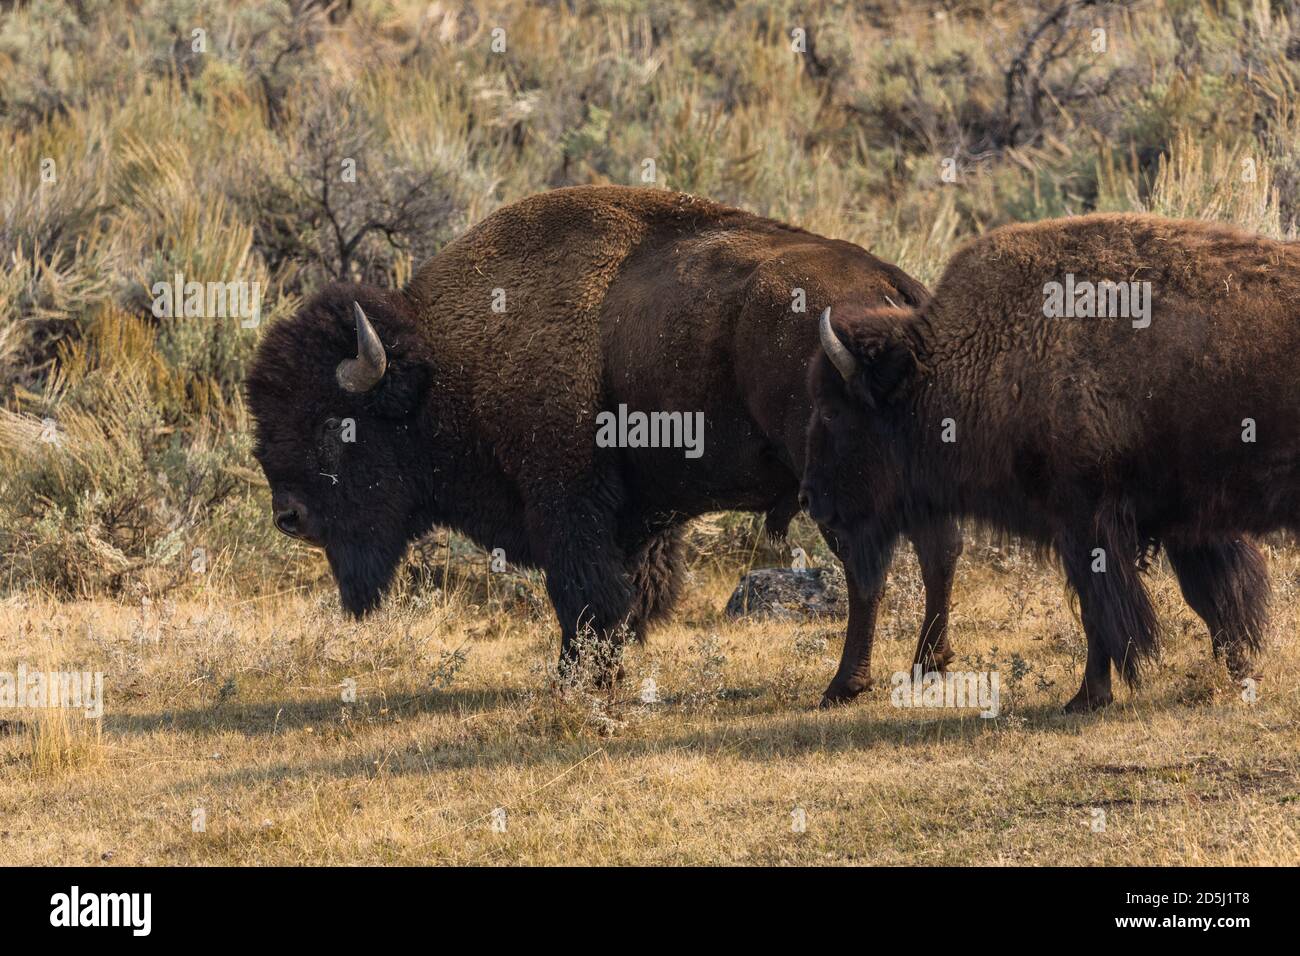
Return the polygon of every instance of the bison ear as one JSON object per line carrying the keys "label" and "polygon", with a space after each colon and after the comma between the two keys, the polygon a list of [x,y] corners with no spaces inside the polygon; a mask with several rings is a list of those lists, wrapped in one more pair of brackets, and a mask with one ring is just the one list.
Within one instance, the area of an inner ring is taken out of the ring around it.
{"label": "bison ear", "polygon": [[917,360],[907,336],[899,330],[889,330],[852,343],[850,348],[858,362],[858,370],[850,385],[851,391],[872,410],[894,402],[916,374],[918,366]]}

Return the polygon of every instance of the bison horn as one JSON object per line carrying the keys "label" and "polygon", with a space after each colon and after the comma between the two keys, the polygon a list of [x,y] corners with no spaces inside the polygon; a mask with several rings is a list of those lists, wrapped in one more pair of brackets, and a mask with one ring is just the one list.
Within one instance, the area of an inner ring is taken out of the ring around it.
{"label": "bison horn", "polygon": [[830,360],[846,381],[851,380],[858,370],[858,363],[856,359],[839,338],[832,327],[830,319],[831,311],[829,307],[823,311],[820,320],[820,338],[823,349]]}
{"label": "bison horn", "polygon": [[385,373],[387,364],[386,354],[381,340],[359,304],[354,302],[357,338],[357,357],[341,360],[336,369],[336,377],[340,386],[348,392],[365,393],[377,385]]}

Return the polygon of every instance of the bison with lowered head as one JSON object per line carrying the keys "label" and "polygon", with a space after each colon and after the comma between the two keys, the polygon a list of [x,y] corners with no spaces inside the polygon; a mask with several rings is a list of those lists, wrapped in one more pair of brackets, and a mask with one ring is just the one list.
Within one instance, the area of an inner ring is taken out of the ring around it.
{"label": "bison with lowered head", "polygon": [[1137,571],[1155,545],[1164,545],[1187,602],[1208,625],[1214,649],[1237,678],[1247,674],[1265,629],[1269,590],[1264,559],[1250,537],[1300,525],[1300,245],[1267,240],[1224,226],[1136,215],[1092,215],[998,229],[959,250],[929,301],[917,308],[835,307],[822,324],[824,353],[809,372],[814,401],[802,498],[813,518],[849,543],[848,564],[868,592],[880,581],[898,533],[947,517],[967,518],[1055,549],[1079,598],[1088,649],[1083,685],[1066,709],[1087,710],[1111,701],[1111,665],[1134,682],[1142,660],[1157,651],[1157,622]]}
{"label": "bison with lowered head", "polygon": [[[272,325],[258,349],[246,388],[256,427],[255,453],[268,478],[277,528],[325,550],[346,610],[359,615],[375,607],[410,541],[437,524],[455,529],[516,564],[542,568],[562,632],[562,661],[571,661],[580,628],[608,637],[636,633],[669,608],[677,586],[681,526],[692,516],[724,508],[765,511],[770,531],[782,532],[796,511],[809,407],[805,384],[808,360],[817,349],[817,309],[851,295],[869,303],[919,305],[926,290],[903,273],[857,247],[686,195],[647,189],[581,186],[537,195],[492,214],[424,265],[401,291],[344,285],[329,286],[291,319]],[[929,599],[917,658],[929,665],[946,661],[946,604],[960,540],[950,525],[915,529]],[[850,619],[843,663],[824,699],[845,700],[865,688],[879,587],[865,593],[850,580]],[[703,422],[690,447],[668,447],[618,427],[598,442],[599,413],[676,413],[685,423]]]}

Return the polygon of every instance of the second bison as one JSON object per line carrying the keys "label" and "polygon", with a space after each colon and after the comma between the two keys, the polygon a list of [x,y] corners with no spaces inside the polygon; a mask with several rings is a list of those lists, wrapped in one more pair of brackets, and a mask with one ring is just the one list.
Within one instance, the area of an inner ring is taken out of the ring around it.
{"label": "second bison", "polygon": [[1157,545],[1165,548],[1187,602],[1208,624],[1214,648],[1236,677],[1245,677],[1264,633],[1269,593],[1265,562],[1251,536],[1300,527],[1300,244],[1271,241],[1225,226],[1136,215],[1096,215],[1001,228],[965,246],[949,264],[931,299],[917,308],[836,307],[823,322],[824,353],[809,372],[814,403],[802,497],[812,517],[853,543],[848,562],[867,591],[881,581],[898,534],[945,517],[965,518],[1055,549],[1078,596],[1089,649],[1082,686],[1066,709],[1086,711],[1111,701],[1111,665],[1135,682],[1142,660],[1157,651],[1157,622],[1138,572]]}

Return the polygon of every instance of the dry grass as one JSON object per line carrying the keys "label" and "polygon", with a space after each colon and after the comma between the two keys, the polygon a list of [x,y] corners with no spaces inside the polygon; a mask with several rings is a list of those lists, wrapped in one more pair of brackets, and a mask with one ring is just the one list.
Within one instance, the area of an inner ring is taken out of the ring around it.
{"label": "dry grass", "polygon": [[[997,666],[1003,681],[1002,715],[987,721],[971,712],[896,710],[880,688],[857,705],[828,713],[811,709],[838,653],[838,627],[731,624],[719,615],[730,581],[719,575],[699,576],[675,622],[628,656],[628,681],[614,692],[553,691],[545,664],[555,655],[553,628],[545,617],[471,605],[465,591],[404,598],[364,625],[342,620],[327,593],[238,602],[218,593],[147,607],[17,598],[0,607],[0,661],[61,660],[105,671],[107,705],[103,722],[12,715],[0,743],[0,857],[11,863],[216,864],[498,863],[1295,864],[1300,858],[1295,802],[1300,796],[1300,650],[1295,641],[1300,554],[1275,551],[1272,564],[1279,591],[1276,635],[1257,702],[1247,703],[1211,658],[1201,623],[1182,604],[1167,572],[1152,571],[1151,589],[1168,629],[1167,655],[1148,686],[1097,717],[1065,717],[1059,707],[1075,688],[1082,639],[1055,572],[979,548],[960,570],[954,638],[964,665]],[[877,679],[907,666],[918,615],[913,560],[897,568],[876,660]],[[659,703],[643,704],[639,690],[648,676],[657,684]],[[506,809],[506,832],[493,830],[494,809]],[[355,703],[341,700],[349,677],[357,682]],[[793,831],[795,808],[806,813],[806,832]],[[206,813],[204,832],[193,831],[196,808]],[[1104,832],[1092,830],[1098,809],[1106,814]]]}

